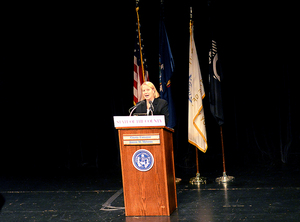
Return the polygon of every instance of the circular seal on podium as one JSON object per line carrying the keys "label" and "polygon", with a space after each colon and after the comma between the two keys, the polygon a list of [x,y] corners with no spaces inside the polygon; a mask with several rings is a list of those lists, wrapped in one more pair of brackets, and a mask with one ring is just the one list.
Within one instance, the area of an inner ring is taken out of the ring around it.
{"label": "circular seal on podium", "polygon": [[132,161],[133,164],[136,169],[143,172],[148,171],[153,167],[154,162],[154,158],[151,152],[147,150],[143,149],[139,149],[141,150],[138,150],[133,154]]}

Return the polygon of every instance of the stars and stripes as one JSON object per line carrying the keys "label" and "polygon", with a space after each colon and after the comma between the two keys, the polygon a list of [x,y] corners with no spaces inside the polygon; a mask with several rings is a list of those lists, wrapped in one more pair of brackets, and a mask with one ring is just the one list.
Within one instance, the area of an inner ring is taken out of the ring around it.
{"label": "stars and stripes", "polygon": [[145,57],[142,51],[143,50],[143,46],[140,32],[139,31],[139,21],[137,24],[136,36],[134,52],[134,73],[133,92],[133,103],[136,104],[140,101],[142,96],[140,87],[145,81],[149,81],[149,76]]}

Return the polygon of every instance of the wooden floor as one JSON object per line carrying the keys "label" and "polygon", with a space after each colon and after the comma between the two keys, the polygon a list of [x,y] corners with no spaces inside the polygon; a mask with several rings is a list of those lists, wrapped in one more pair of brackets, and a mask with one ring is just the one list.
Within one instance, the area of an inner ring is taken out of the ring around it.
{"label": "wooden floor", "polygon": [[0,221],[10,222],[23,221],[128,221],[132,222],[139,221],[155,222],[180,221],[299,221],[300,215],[300,170],[296,167],[257,167],[249,169],[238,169],[227,173],[235,177],[235,181],[225,184],[219,184],[213,181],[218,172],[211,173],[207,175],[208,183],[199,187],[190,185],[188,181],[189,177],[188,173],[178,171],[177,176],[182,177],[182,182],[177,185],[178,203],[178,209],[169,217],[125,217],[124,208],[124,201],[122,191],[121,177],[119,173],[106,175],[102,175],[98,173],[85,173],[77,174],[63,173],[59,175],[51,174],[24,176],[1,175],[0,193],[6,200],[0,214]]}

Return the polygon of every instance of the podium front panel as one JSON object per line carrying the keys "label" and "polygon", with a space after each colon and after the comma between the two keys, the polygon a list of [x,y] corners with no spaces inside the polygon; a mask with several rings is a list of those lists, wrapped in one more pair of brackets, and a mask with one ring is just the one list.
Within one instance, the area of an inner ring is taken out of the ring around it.
{"label": "podium front panel", "polygon": [[150,128],[135,128],[119,129],[119,137],[121,157],[122,173],[125,208],[125,216],[149,216],[170,215],[177,207],[177,200],[175,180],[174,160],[173,149],[173,142],[172,133],[162,127],[154,127]]}

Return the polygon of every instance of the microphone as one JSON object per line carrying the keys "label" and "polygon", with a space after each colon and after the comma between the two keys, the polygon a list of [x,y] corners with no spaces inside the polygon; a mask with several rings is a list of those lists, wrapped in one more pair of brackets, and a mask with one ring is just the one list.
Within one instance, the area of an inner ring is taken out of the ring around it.
{"label": "microphone", "polygon": [[149,106],[151,113],[152,111],[152,117],[153,115],[154,109],[153,102],[151,101],[149,101],[150,107]]}
{"label": "microphone", "polygon": [[135,105],[130,108],[129,108],[128,112],[130,113],[132,110],[134,108],[140,104],[140,103],[144,101],[141,101],[139,102]]}
{"label": "microphone", "polygon": [[132,107],[128,110],[130,113],[129,117],[130,116],[131,116],[133,112],[136,108],[142,104],[146,103],[145,102],[144,100],[139,102],[134,106]]}

